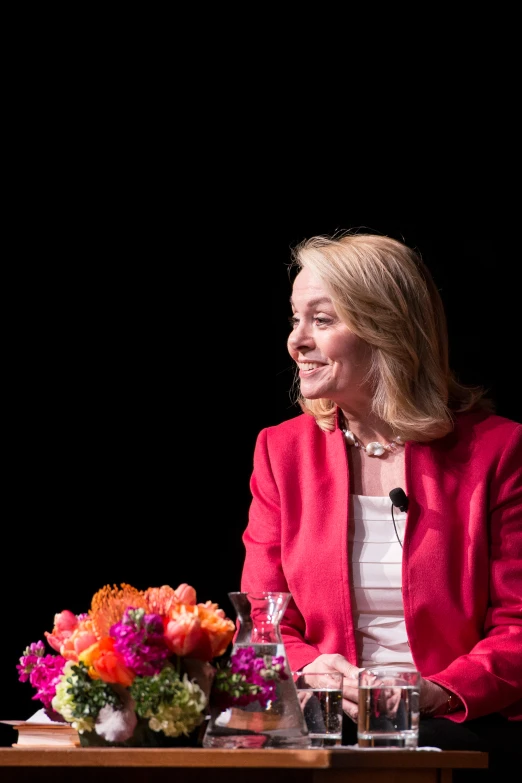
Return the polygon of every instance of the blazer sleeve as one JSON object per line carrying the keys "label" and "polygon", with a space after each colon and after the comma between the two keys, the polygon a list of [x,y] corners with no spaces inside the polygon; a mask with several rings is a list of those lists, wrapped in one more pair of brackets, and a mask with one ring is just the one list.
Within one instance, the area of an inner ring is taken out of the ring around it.
{"label": "blazer sleeve", "polygon": [[[271,591],[290,592],[285,575],[282,551],[282,537],[281,490],[275,478],[268,447],[268,429],[264,429],[258,435],[254,451],[254,464],[250,482],[250,488],[252,497],[249,513],[248,523],[242,538],[245,548],[245,557],[241,579],[241,591]],[[292,597],[280,626],[290,667],[294,671],[313,661],[319,654],[317,648],[304,641],[305,622]]]}
{"label": "blazer sleeve", "polygon": [[522,425],[513,432],[502,453],[490,482],[489,515],[490,557],[489,580],[489,603],[484,630],[484,636],[469,653],[456,659],[445,669],[429,678],[455,692],[464,702],[465,710],[450,716],[454,720],[459,721],[501,711],[506,716],[520,714],[522,703]]}

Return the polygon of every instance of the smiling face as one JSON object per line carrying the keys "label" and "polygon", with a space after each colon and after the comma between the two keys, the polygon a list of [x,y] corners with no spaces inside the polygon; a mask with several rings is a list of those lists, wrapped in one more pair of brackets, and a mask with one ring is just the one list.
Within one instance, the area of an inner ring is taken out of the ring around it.
{"label": "smiling face", "polygon": [[329,294],[319,279],[306,269],[301,269],[294,282],[291,300],[293,313],[292,328],[287,344],[289,354],[298,365],[301,391],[302,396],[309,399],[327,398],[346,409],[360,409],[368,407],[372,394],[367,377],[371,361],[371,350],[369,345],[354,333],[337,316]]}

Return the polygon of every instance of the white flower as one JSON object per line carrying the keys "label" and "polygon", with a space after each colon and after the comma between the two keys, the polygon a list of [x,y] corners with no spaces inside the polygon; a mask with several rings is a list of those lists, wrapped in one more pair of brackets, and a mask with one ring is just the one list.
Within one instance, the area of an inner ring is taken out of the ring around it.
{"label": "white flower", "polygon": [[133,734],[137,724],[137,717],[135,711],[135,703],[126,689],[118,685],[113,685],[114,690],[118,691],[122,704],[122,709],[116,709],[110,704],[103,707],[99,712],[96,720],[95,727],[95,732],[109,742],[124,742],[130,738]]}
{"label": "white flower", "polygon": [[182,686],[168,704],[161,702],[154,716],[148,711],[145,716],[149,718],[149,727],[156,732],[162,731],[166,736],[177,737],[183,734],[188,737],[190,732],[203,722],[207,699],[205,694],[198,684],[190,680],[185,672],[182,682]]}

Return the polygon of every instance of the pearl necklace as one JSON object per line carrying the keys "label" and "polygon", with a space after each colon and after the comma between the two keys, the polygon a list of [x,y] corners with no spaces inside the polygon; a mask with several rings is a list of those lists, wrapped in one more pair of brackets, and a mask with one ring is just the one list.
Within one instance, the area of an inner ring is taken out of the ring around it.
{"label": "pearl necklace", "polygon": [[375,441],[371,442],[366,445],[362,443],[352,431],[345,427],[346,428],[341,428],[347,443],[351,446],[355,446],[356,448],[360,448],[372,457],[380,457],[387,452],[394,453],[398,451],[398,447],[404,445],[404,440],[399,436],[394,437],[391,442],[384,444]]}

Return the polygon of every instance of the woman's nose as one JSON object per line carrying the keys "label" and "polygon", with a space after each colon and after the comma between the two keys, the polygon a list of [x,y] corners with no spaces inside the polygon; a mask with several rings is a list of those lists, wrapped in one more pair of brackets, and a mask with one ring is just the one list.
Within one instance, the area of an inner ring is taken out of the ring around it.
{"label": "woman's nose", "polygon": [[301,322],[297,325],[296,325],[289,335],[288,340],[288,346],[294,350],[298,350],[302,347],[309,347],[313,345],[313,337],[311,333],[303,322]]}

